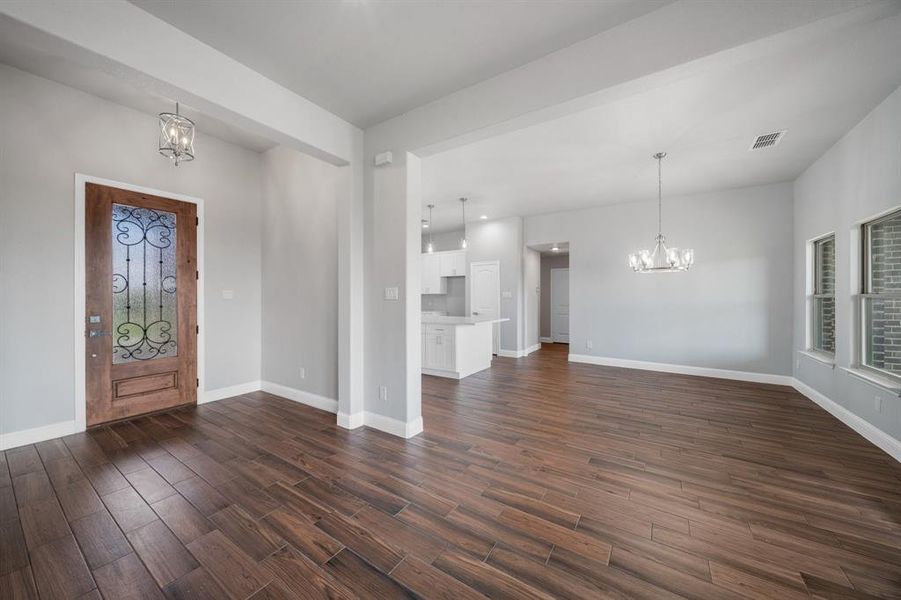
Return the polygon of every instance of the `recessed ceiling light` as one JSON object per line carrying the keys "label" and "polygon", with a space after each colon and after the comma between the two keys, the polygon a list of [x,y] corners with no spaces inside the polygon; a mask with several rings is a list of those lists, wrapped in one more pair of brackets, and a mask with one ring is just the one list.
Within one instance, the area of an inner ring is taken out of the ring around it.
{"label": "recessed ceiling light", "polygon": [[555,252],[559,252],[559,247],[555,244],[551,249],[551,251]]}
{"label": "recessed ceiling light", "polygon": [[488,216],[486,215],[481,215],[480,218],[482,220],[487,220],[488,218]]}

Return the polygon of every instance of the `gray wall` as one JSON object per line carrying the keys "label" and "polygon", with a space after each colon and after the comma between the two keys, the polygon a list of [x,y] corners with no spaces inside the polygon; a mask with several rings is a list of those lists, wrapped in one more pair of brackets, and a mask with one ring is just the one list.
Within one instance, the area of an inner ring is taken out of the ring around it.
{"label": "gray wall", "polygon": [[[405,153],[394,153],[394,163],[375,169],[364,182],[369,200],[364,205],[366,226],[364,237],[366,335],[364,403],[367,412],[408,423],[416,421],[421,415],[421,392],[415,382],[421,382],[421,318],[419,311],[421,304],[421,196],[409,187],[418,180],[419,162]],[[390,286],[399,288],[399,301],[384,300],[384,289]],[[384,401],[379,398],[379,386],[385,386],[388,398]],[[412,168],[407,168],[407,161],[413,161]]]}
{"label": "gray wall", "polygon": [[561,256],[541,256],[541,262],[540,287],[541,291],[540,310],[540,336],[544,338],[551,338],[551,312],[550,289],[550,270],[553,268],[569,268],[569,255],[563,255]]}
{"label": "gray wall", "polygon": [[[514,351],[523,349],[522,321],[523,307],[523,220],[519,217],[466,224],[468,246],[467,255],[467,263],[496,260],[500,261],[500,287],[502,296],[500,302],[501,317],[511,319],[500,324],[500,349]],[[469,314],[469,278],[467,276],[467,301],[466,314]],[[504,292],[510,292],[511,298],[503,298]]]}
{"label": "gray wall", "polygon": [[[836,369],[796,353],[794,365],[795,377],[896,439],[901,439],[901,402],[895,395],[854,378],[841,368],[850,366],[854,361],[853,350],[855,341],[851,326],[855,311],[852,295],[852,274],[857,268],[852,256],[854,243],[852,233],[859,223],[901,204],[901,87],[894,92],[799,177],[794,186],[794,350],[801,351],[806,347],[806,245],[809,240],[830,232],[836,235]],[[882,411],[876,411],[875,396],[882,397]]]}
{"label": "gray wall", "polygon": [[[433,251],[437,251],[460,250],[460,241],[465,232],[461,229],[452,231],[438,232],[432,234]],[[428,231],[423,229],[422,240],[422,252],[426,252],[429,239]]]}
{"label": "gray wall", "polygon": [[[265,380],[333,399],[337,399],[337,285],[337,196],[349,184],[344,179],[350,172],[288,148],[280,147],[264,152],[262,163],[263,230],[262,249],[262,376]],[[301,379],[300,368],[305,368],[305,378]]]}
{"label": "gray wall", "polygon": [[[653,243],[656,221],[656,202],[638,202],[525,218],[524,239],[529,246],[561,240],[570,241],[570,353],[615,358],[784,375],[791,373],[792,273],[792,185],[787,183],[724,191],[664,200],[664,232],[672,246],[692,246],[696,253],[696,266],[688,273],[647,275],[633,273],[626,265],[627,254]],[[593,350],[585,348],[588,340],[593,341]]]}
{"label": "gray wall", "polygon": [[[0,301],[0,431],[7,433],[74,419],[74,273],[72,261],[74,238],[74,176],[76,172],[205,199],[205,293],[206,389],[215,389],[260,379],[260,154],[200,134],[196,140],[197,160],[177,168],[156,153],[157,118],[0,64]],[[234,300],[222,299],[221,289],[234,289]]]}

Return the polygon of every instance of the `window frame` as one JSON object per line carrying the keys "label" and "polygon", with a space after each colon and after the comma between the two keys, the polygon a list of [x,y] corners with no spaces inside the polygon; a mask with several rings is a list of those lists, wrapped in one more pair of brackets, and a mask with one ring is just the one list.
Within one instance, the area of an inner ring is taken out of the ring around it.
{"label": "window frame", "polygon": [[[836,237],[834,232],[813,239],[810,243],[811,253],[810,271],[811,275],[809,302],[809,312],[808,319],[810,330],[808,345],[808,352],[821,355],[831,360],[835,359],[836,333],[836,322],[837,310],[835,310],[836,294],[835,295],[837,269],[835,256],[836,244]],[[834,308],[833,323],[833,350],[831,351],[816,347],[816,339],[822,339],[822,334],[818,335],[817,320],[817,300],[832,299]],[[831,294],[822,293],[819,289],[821,264],[820,255],[821,243],[831,240],[833,250],[833,289]]]}
{"label": "window frame", "polygon": [[867,364],[868,356],[867,340],[869,330],[867,301],[871,299],[896,299],[901,300],[901,291],[893,292],[873,293],[871,289],[872,269],[872,257],[870,243],[870,229],[875,225],[901,216],[901,206],[860,224],[860,259],[859,328],[857,344],[858,355],[857,368],[862,370],[890,380],[896,383],[901,382],[901,375]]}

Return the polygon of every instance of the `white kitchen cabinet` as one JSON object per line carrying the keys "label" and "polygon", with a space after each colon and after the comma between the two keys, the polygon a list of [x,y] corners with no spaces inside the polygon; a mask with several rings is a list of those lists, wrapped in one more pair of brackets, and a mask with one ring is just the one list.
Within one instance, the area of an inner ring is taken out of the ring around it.
{"label": "white kitchen cabinet", "polygon": [[440,276],[440,254],[431,254],[425,253],[421,255],[421,294],[446,294],[446,280]]}
{"label": "white kitchen cabinet", "polygon": [[424,330],[423,341],[423,367],[429,369],[452,370],[455,363],[455,327],[427,325]]}
{"label": "white kitchen cabinet", "polygon": [[422,374],[460,379],[491,367],[494,324],[508,320],[507,318],[500,319],[469,317],[423,316],[422,318]]}
{"label": "white kitchen cabinet", "polygon": [[466,276],[466,250],[454,251],[442,252],[439,255],[440,273],[441,277]]}

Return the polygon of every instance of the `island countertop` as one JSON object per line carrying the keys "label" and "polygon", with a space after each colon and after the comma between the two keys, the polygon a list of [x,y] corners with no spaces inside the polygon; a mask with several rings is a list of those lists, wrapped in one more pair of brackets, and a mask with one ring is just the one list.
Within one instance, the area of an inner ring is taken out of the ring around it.
{"label": "island countertop", "polygon": [[475,316],[471,317],[457,316],[448,316],[422,315],[421,319],[423,324],[445,325],[475,325],[481,323],[496,323],[509,321],[509,318],[496,318]]}

